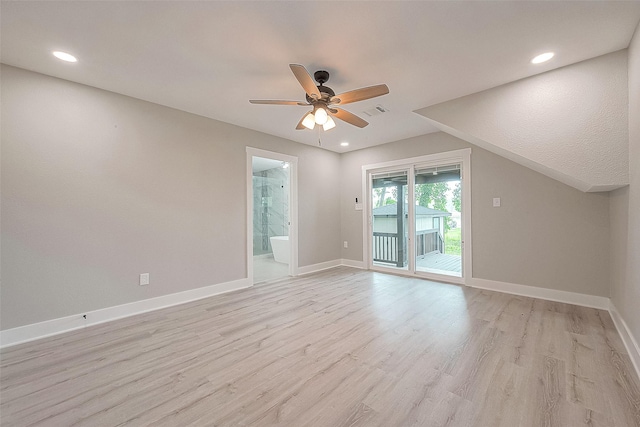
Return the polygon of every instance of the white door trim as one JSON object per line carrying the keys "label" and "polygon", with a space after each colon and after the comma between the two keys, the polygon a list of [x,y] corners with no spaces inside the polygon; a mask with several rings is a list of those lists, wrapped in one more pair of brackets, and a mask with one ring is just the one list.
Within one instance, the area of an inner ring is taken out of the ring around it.
{"label": "white door trim", "polygon": [[246,147],[246,180],[247,188],[246,192],[247,208],[246,216],[247,226],[247,237],[246,241],[247,249],[247,277],[253,284],[253,198],[252,159],[254,156],[272,159],[290,163],[290,168],[289,218],[290,220],[289,231],[290,253],[289,276],[298,276],[298,157],[251,147]]}

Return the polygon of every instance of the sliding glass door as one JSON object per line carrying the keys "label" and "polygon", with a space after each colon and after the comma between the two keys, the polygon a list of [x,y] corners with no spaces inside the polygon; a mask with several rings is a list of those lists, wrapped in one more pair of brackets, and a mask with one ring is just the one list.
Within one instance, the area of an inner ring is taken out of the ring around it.
{"label": "sliding glass door", "polygon": [[375,174],[372,177],[372,191],[371,195],[372,207],[372,258],[374,263],[378,265],[396,269],[407,269],[408,251],[408,225],[407,221],[408,215],[408,171],[394,171]]}
{"label": "sliding glass door", "polygon": [[462,183],[460,173],[460,164],[420,167],[415,167],[415,188],[414,192],[415,206],[414,214],[415,222],[415,243],[416,271],[428,272],[459,277],[462,275],[461,236],[462,238],[461,207]]}
{"label": "sliding glass door", "polygon": [[464,284],[465,274],[470,276],[471,245],[465,243],[470,241],[470,186],[468,180],[463,181],[464,171],[469,169],[470,149],[373,165],[363,166],[363,172],[368,198],[366,244],[365,260],[371,269],[383,271],[396,271],[401,274],[412,274]]}

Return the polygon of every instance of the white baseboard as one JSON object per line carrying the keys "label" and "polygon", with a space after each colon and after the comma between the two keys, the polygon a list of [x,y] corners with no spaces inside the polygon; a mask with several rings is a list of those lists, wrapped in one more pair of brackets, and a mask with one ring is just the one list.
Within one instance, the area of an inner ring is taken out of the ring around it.
{"label": "white baseboard", "polygon": [[640,346],[628,327],[626,323],[614,305],[613,301],[611,300],[609,310],[610,314],[632,362],[638,376],[640,379]]}
{"label": "white baseboard", "polygon": [[237,280],[143,300],[116,306],[28,325],[6,330],[0,331],[0,348],[11,346],[27,342],[114,320],[189,302],[232,291],[247,288],[253,286],[247,278],[246,278]]}
{"label": "white baseboard", "polygon": [[365,263],[362,261],[358,261],[346,259],[341,259],[340,264],[340,265],[361,269],[365,269]]}
{"label": "white baseboard", "polygon": [[301,267],[298,268],[298,275],[304,275],[313,273],[325,270],[336,267],[341,265],[341,260],[333,260],[325,262],[310,265]]}
{"label": "white baseboard", "polygon": [[609,298],[605,297],[570,292],[552,289],[529,286],[476,278],[472,278],[468,281],[468,285],[472,287],[523,296],[536,298],[553,301],[605,310],[609,310],[610,305]]}
{"label": "white baseboard", "polygon": [[345,259],[338,259],[320,263],[306,266],[298,268],[298,275],[305,275],[329,269],[340,266],[346,266],[355,268],[364,269],[364,262]]}

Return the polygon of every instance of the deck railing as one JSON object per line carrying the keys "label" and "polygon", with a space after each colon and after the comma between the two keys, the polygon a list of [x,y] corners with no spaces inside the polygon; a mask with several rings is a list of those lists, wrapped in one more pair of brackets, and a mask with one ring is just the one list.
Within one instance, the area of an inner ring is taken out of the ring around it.
{"label": "deck railing", "polygon": [[[406,265],[406,251],[402,251],[404,258],[400,263],[398,259],[399,250],[398,243],[398,233],[392,233],[374,232],[372,245],[373,247],[373,261],[395,264],[400,267]],[[419,231],[416,236],[416,256],[421,256],[435,251],[443,253],[444,249],[444,245],[442,236],[437,229]]]}
{"label": "deck railing", "polygon": [[416,240],[416,256],[421,256],[433,252],[437,252],[444,253],[444,247],[443,240],[442,236],[436,228],[431,230],[424,230],[417,233]]}
{"label": "deck railing", "polygon": [[389,233],[373,232],[373,261],[398,264],[398,234],[394,233]]}

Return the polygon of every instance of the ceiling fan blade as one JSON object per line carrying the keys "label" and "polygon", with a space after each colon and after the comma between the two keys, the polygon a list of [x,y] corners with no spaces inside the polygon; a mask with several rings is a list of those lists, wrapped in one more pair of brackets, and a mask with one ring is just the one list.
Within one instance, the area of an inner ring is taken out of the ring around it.
{"label": "ceiling fan blade", "polygon": [[295,76],[307,94],[312,98],[316,99],[320,99],[321,95],[313,79],[304,66],[297,64],[290,64],[290,67]]}
{"label": "ceiling fan blade", "polygon": [[362,128],[366,127],[369,123],[361,118],[345,110],[338,108],[334,108],[329,110],[333,116],[348,123],[358,127]]}
{"label": "ceiling fan blade", "polygon": [[377,85],[363,88],[350,91],[340,94],[334,96],[330,99],[329,103],[334,104],[338,104],[342,105],[346,104],[360,101],[368,99],[387,94],[389,93],[388,87],[384,84]]}
{"label": "ceiling fan blade", "polygon": [[281,105],[299,105],[308,106],[309,104],[298,101],[278,100],[249,100],[250,103],[255,104]]}

